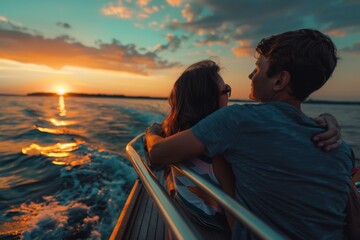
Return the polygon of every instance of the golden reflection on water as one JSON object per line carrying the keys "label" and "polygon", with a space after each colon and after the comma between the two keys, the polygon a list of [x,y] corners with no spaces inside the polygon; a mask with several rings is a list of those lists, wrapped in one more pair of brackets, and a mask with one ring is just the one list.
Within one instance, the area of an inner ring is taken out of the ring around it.
{"label": "golden reflection on water", "polygon": [[58,103],[59,115],[62,116],[66,116],[66,110],[65,105],[64,96],[61,95],[59,98],[59,105]]}
{"label": "golden reflection on water", "polygon": [[37,156],[41,155],[53,158],[52,163],[56,165],[77,166],[85,164],[91,161],[91,154],[86,155],[70,153],[78,149],[78,145],[80,142],[76,143],[58,143],[54,145],[48,146],[41,146],[34,143],[29,146],[22,149],[22,153],[28,155],[33,156]]}
{"label": "golden reflection on water", "polygon": [[1,225],[0,226],[0,236],[3,235],[11,235],[15,238],[13,239],[18,239],[17,236],[23,233],[28,227],[28,221],[24,220],[22,220],[16,221],[6,222]]}
{"label": "golden reflection on water", "polygon": [[[89,162],[90,162],[90,154],[89,154],[85,156],[71,156],[67,158],[59,158],[52,161],[53,164],[56,165],[62,165],[71,166],[71,167],[83,165]],[[70,170],[72,168],[67,168],[67,170]]]}
{"label": "golden reflection on water", "polygon": [[76,121],[72,121],[66,120],[67,121],[62,120],[58,120],[54,118],[49,118],[51,119],[47,119],[47,121],[52,123],[53,125],[58,127],[65,126],[73,125],[77,123]]}
{"label": "golden reflection on water", "polygon": [[64,126],[68,125],[68,123],[64,121],[60,121],[54,118],[51,118],[50,121],[53,125],[58,126]]}
{"label": "golden reflection on water", "polygon": [[10,235],[14,236],[14,239],[18,239],[18,236],[24,233],[24,231],[28,229],[32,229],[38,226],[39,222],[45,218],[49,218],[56,219],[59,225],[67,223],[68,218],[67,213],[70,207],[61,205],[51,196],[43,197],[46,202],[44,203],[37,203],[33,202],[20,204],[20,207],[15,207],[10,210],[9,213],[17,213],[21,212],[22,214],[18,216],[14,216],[12,221],[6,222],[2,224],[0,222],[0,235]]}
{"label": "golden reflection on water", "polygon": [[84,133],[80,130],[77,131],[63,127],[58,128],[54,129],[53,128],[37,127],[35,125],[35,127],[38,131],[48,133],[58,135],[65,134],[69,134],[80,135]]}
{"label": "golden reflection on water", "polygon": [[54,134],[65,134],[64,129],[57,129],[45,128],[41,127],[37,127],[35,128],[41,132],[44,132]]}
{"label": "golden reflection on water", "polygon": [[[43,146],[33,143],[27,147],[23,147],[21,153],[32,156],[38,156],[42,155],[48,157],[53,158],[52,163],[55,165],[66,165],[69,169],[73,166],[83,165],[90,162],[90,158],[91,154],[86,155],[77,153],[71,153],[76,150],[77,150],[82,142],[81,140],[76,140],[76,142],[64,143],[57,143],[54,145],[47,146]],[[38,131],[57,135],[62,134],[77,134],[81,135],[81,133],[68,129],[66,126],[76,123],[75,121],[67,121],[59,120],[55,118],[50,118],[45,120],[49,122],[59,128],[52,128],[36,126],[35,127]],[[58,109],[59,111],[59,116],[66,116],[66,110],[65,105],[64,96],[60,96],[59,99]]]}
{"label": "golden reflection on water", "polygon": [[60,158],[63,157],[67,157],[69,156],[71,151],[78,149],[77,143],[58,143],[54,145],[50,146],[42,146],[33,143],[28,147],[26,147],[22,149],[22,153],[28,155],[42,155],[50,157],[56,157]]}

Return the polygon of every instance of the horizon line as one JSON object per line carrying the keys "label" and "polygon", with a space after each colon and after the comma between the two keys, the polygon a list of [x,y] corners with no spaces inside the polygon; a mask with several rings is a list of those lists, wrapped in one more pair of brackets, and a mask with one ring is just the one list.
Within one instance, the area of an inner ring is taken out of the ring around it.
{"label": "horizon line", "polygon": [[[77,97],[110,98],[119,98],[142,99],[150,99],[165,100],[169,98],[167,97],[163,97],[141,96],[130,96],[123,94],[115,94],[93,93],[82,93],[70,92],[59,95],[58,93],[52,92],[31,92],[33,93],[22,94],[0,93],[0,96],[33,96],[37,97],[42,96],[56,97],[60,96]],[[304,102],[304,103],[308,103],[310,104],[314,103],[333,104],[351,104],[360,105],[360,101],[358,100],[329,100],[313,99],[309,99]],[[254,100],[244,99],[229,99],[230,102],[255,102]]]}

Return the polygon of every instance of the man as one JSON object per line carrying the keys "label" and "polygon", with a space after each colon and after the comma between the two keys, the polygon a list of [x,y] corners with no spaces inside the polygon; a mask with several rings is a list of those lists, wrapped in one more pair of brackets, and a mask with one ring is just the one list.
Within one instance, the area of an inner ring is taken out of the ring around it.
{"label": "man", "polygon": [[[354,157],[350,147],[343,142],[335,151],[325,152],[316,147],[310,138],[323,130],[316,122],[301,112],[301,103],[313,92],[322,87],[332,74],[337,62],[336,49],[330,38],[316,30],[302,29],[295,31],[290,31],[263,39],[256,48],[258,55],[255,69],[249,76],[252,82],[251,98],[264,104],[234,105],[219,110],[202,120],[192,128],[167,138],[162,138],[153,134],[154,128],[150,128],[146,134],[147,145],[152,163],[170,163],[182,161],[205,153],[211,157],[222,155],[231,165],[234,173],[236,186],[235,199],[267,223],[283,232],[292,239],[340,239],[344,238],[345,210],[348,198],[350,176]],[[233,228],[233,239],[245,239],[254,238],[253,234],[240,223],[236,222]]]}

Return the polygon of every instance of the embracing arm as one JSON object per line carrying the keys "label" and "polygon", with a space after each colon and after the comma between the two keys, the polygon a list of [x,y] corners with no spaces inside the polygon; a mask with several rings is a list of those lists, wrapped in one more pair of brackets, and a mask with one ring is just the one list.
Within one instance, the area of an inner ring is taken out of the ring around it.
{"label": "embracing arm", "polygon": [[313,139],[318,147],[323,149],[325,151],[331,151],[338,148],[341,144],[341,133],[339,124],[336,118],[332,115],[328,113],[324,113],[319,115],[320,116],[314,119],[319,123],[321,127],[327,129],[327,130],[319,134],[315,135]]}
{"label": "embracing arm", "polygon": [[157,128],[160,126],[157,124],[153,124],[146,130],[145,134],[146,142],[150,158],[151,163],[156,164],[169,164],[178,162],[194,157],[198,156],[205,152],[206,148],[196,137],[190,129],[180,132],[169,137],[164,138],[158,135],[157,134]]}
{"label": "embracing arm", "polygon": [[[145,131],[146,142],[151,162],[154,164],[169,164],[179,162],[203,154],[206,150],[206,148],[194,134],[191,129],[186,130],[165,138],[158,135],[161,130],[161,126],[158,124],[153,124]],[[315,135],[313,139],[318,147],[322,148],[325,151],[330,151],[337,148],[341,145],[340,136],[340,128],[336,118],[329,114],[322,114],[316,119],[324,128],[328,128],[325,132]]]}

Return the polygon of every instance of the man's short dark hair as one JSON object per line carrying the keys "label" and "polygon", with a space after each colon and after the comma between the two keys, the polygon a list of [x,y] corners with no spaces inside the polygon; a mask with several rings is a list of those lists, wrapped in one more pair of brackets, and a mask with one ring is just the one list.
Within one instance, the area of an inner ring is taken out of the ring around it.
{"label": "man's short dark hair", "polygon": [[335,46],[330,38],[317,30],[305,29],[290,31],[280,34],[268,37],[261,40],[256,49],[259,54],[269,59],[269,68],[266,76],[271,77],[282,71],[287,71],[291,74],[290,87],[290,94],[300,101],[304,101],[310,94],[323,86],[332,74],[337,64],[337,51]]}

